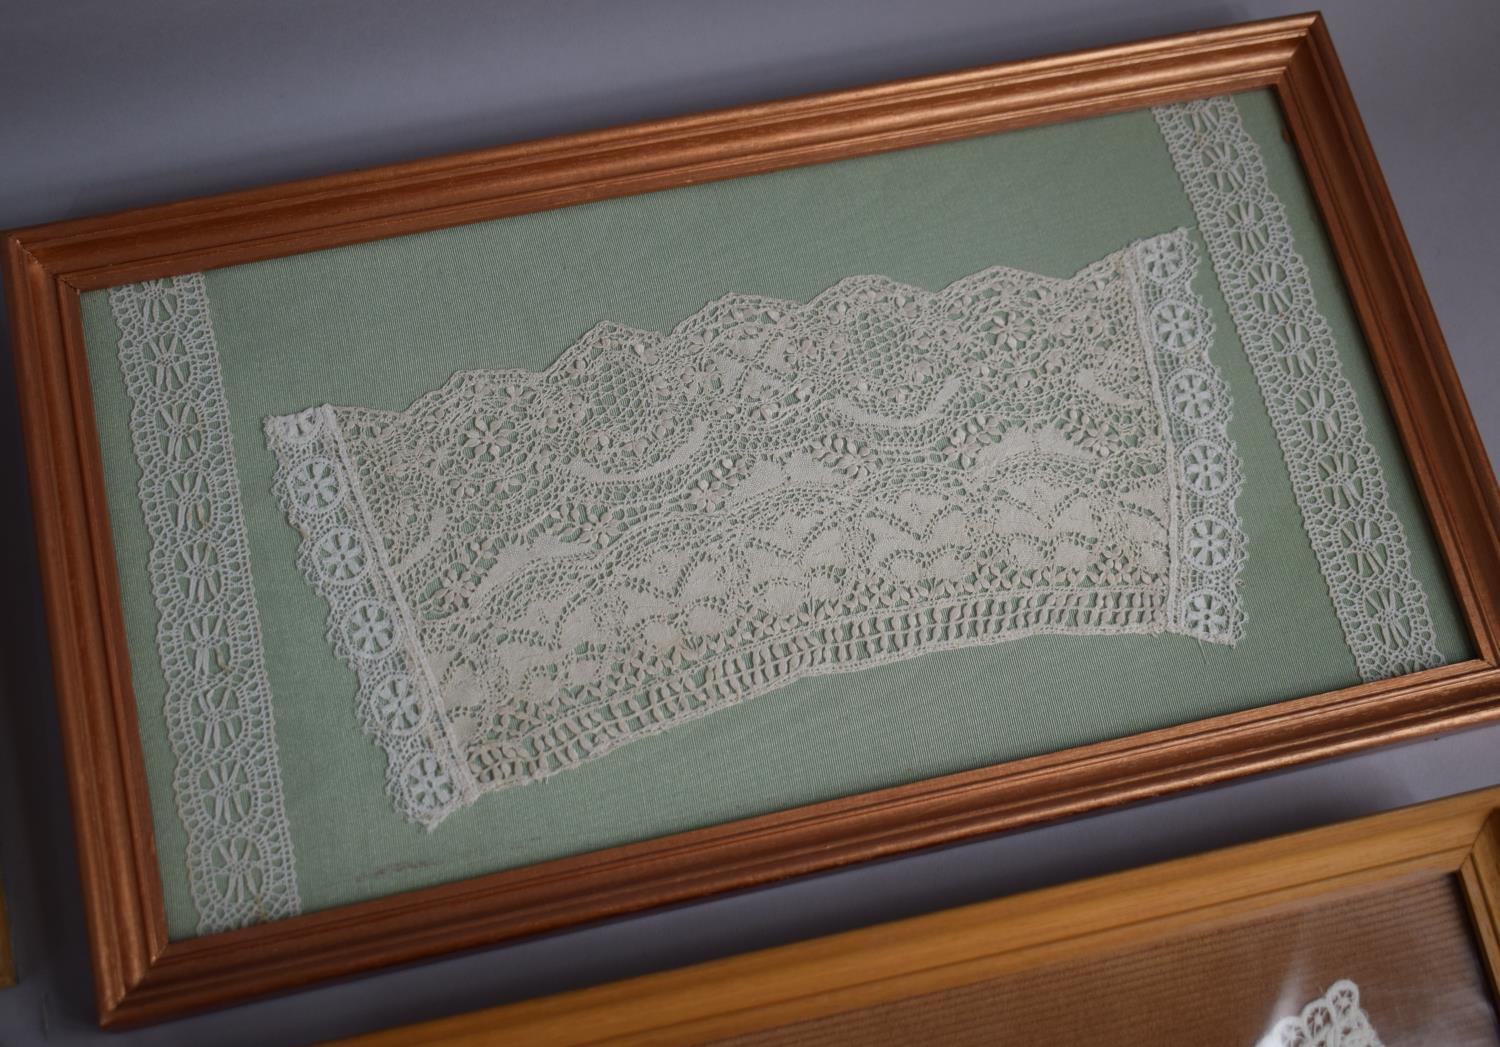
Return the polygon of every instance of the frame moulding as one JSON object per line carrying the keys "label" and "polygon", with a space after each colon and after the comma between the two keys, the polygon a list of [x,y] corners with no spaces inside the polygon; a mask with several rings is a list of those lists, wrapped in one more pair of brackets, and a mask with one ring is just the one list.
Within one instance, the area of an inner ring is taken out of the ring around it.
{"label": "frame moulding", "polygon": [[[1320,16],[1297,16],[563,137],[19,230],[4,236],[6,281],[47,618],[101,1023],[137,1024],[336,977],[1053,819],[1500,718],[1500,495],[1413,259]],[[81,291],[614,197],[1266,86],[1275,90],[1322,214],[1477,655],[1462,663],[1063,751],[199,938],[168,940],[82,336]],[[1472,875],[1486,885],[1495,879],[1493,861]]]}

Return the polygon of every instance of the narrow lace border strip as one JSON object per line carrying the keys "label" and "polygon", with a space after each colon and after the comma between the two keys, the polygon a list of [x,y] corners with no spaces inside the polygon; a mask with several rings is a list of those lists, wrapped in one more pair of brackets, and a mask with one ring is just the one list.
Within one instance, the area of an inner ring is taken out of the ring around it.
{"label": "narrow lace border strip", "polygon": [[1271,189],[1263,159],[1232,98],[1224,96],[1159,107],[1153,111],[1197,217],[1234,322],[1251,363],[1286,463],[1302,519],[1362,679],[1379,680],[1442,664],[1426,595],[1413,573],[1403,524],[1391,508],[1379,457],[1369,441],[1356,396],[1342,370],[1331,329],[1314,301],[1307,265],[1295,248],[1285,209]]}
{"label": "narrow lace border strip", "polygon": [[274,733],[273,714],[222,377],[203,275],[194,274],[113,288],[108,296],[120,334],[118,353],[132,407],[131,434],[141,473],[139,496],[152,542],[148,571],[159,616],[157,641],[166,688],[164,708],[176,764],[173,782],[179,816],[187,835],[186,863],[201,935],[298,914],[300,905]]}
{"label": "narrow lace border strip", "polygon": [[425,654],[407,600],[388,559],[332,407],[325,405],[291,416],[267,418],[264,425],[267,442],[279,463],[272,489],[301,536],[298,566],[328,604],[328,641],[355,673],[358,683],[358,707],[364,729],[387,752],[387,790],[399,811],[430,829],[481,793],[458,743],[450,735],[436,676]]}
{"label": "narrow lace border strip", "polygon": [[1166,446],[1171,480],[1169,613],[1171,630],[1213,643],[1235,644],[1244,636],[1245,613],[1238,586],[1246,552],[1246,541],[1236,505],[1243,483],[1243,468],[1227,430],[1232,400],[1227,386],[1209,356],[1214,334],[1212,319],[1191,286],[1198,269],[1198,250],[1184,228],[1132,244],[1127,257],[1136,274],[1130,284]]}

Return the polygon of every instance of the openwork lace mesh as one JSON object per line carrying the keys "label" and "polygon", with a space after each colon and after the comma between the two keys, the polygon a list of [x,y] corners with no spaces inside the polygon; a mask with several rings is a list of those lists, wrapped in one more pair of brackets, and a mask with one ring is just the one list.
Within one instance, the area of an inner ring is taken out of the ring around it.
{"label": "openwork lace mesh", "polygon": [[[1132,245],[1064,281],[997,267],[934,294],[874,277],[852,277],[807,304],[730,295],[663,335],[601,324],[545,372],[466,371],[404,413],[325,407],[268,422],[280,497],[304,537],[300,564],[330,604],[330,639],[358,672],[361,717],[390,755],[388,783],[400,809],[429,827],[485,790],[538,779],[628,742],[807,676],[1040,633],[1173,633],[1230,644],[1244,629],[1236,585],[1245,545],[1235,510],[1241,472],[1225,431],[1229,394],[1209,361],[1210,324],[1190,285],[1198,260],[1181,230]],[[188,839],[189,882],[204,934],[300,911],[218,354],[201,274],[118,287],[110,291],[139,462],[178,808]],[[1371,680],[1439,663],[1430,614],[1357,404],[1257,149],[1229,97],[1155,109],[1267,405],[1311,540],[1362,676]]]}
{"label": "openwork lace mesh", "polygon": [[1236,327],[1251,362],[1286,463],[1307,532],[1359,671],[1365,680],[1382,679],[1442,664],[1425,592],[1412,572],[1405,532],[1390,503],[1379,458],[1369,442],[1359,404],[1341,366],[1331,329],[1315,303],[1307,266],[1295,249],[1284,207],[1272,191],[1260,151],[1244,126],[1233,98],[1220,97],[1157,108],[1154,112],[1193,207]]}
{"label": "openwork lace mesh", "polygon": [[179,815],[186,833],[190,887],[202,934],[296,914],[300,908],[273,728],[272,697],[267,677],[217,349],[201,273],[113,288],[109,299],[120,334],[118,352],[132,406],[131,431],[141,475],[139,494],[152,544],[149,567],[158,618],[157,641],[167,691],[162,698],[176,763],[174,782]]}
{"label": "openwork lace mesh", "polygon": [[714,302],[665,335],[601,323],[544,371],[463,371],[403,412],[325,406],[267,421],[280,499],[303,538],[300,565],[330,605],[330,640],[358,673],[361,717],[390,755],[388,784],[401,810],[429,827],[484,791],[540,779],[638,739],[811,675],[854,670],[929,652],[1044,634],[1178,633],[1213,643],[1234,643],[1244,624],[1235,584],[1245,545],[1234,507],[1241,471],[1225,430],[1229,393],[1209,361],[1210,320],[1190,287],[1198,259],[1183,230],[1132,244],[1064,280],[993,267],[934,293],[866,275],[847,279],[805,304],[735,294]]}

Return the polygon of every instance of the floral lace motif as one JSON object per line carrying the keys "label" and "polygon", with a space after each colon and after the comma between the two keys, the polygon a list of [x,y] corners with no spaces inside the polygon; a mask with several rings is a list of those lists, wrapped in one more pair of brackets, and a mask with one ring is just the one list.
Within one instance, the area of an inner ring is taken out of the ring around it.
{"label": "floral lace motif", "polygon": [[1197,217],[1238,332],[1252,364],[1284,457],[1306,529],[1361,676],[1367,680],[1387,678],[1442,664],[1424,590],[1412,573],[1405,531],[1390,505],[1378,456],[1368,440],[1358,402],[1342,370],[1331,330],[1315,303],[1306,264],[1296,252],[1284,208],[1272,192],[1260,152],[1243,125],[1233,98],[1221,97],[1156,108],[1154,112]]}
{"label": "floral lace motif", "polygon": [[1257,1047],[1383,1047],[1366,1014],[1360,1007],[1358,986],[1351,980],[1339,980],[1324,995],[1308,1003],[1299,1015],[1283,1018],[1258,1042]]}
{"label": "floral lace motif", "polygon": [[870,276],[850,277],[806,304],[731,294],[663,335],[601,323],[545,371],[463,371],[403,412],[325,406],[267,421],[268,442],[279,459],[276,491],[303,538],[299,564],[330,605],[330,641],[358,673],[362,721],[390,755],[387,783],[400,809],[429,828],[483,791],[541,779],[627,743],[812,675],[854,670],[931,651],[1043,634],[1179,633],[1214,643],[1234,643],[1244,624],[1235,584],[1245,547],[1234,505],[1242,473],[1225,429],[1229,393],[1208,358],[1210,318],[1191,290],[1197,251],[1181,229],[1123,249],[1065,280],[994,267],[933,293]]}
{"label": "floral lace motif", "polygon": [[152,544],[148,569],[159,616],[157,640],[166,687],[165,712],[176,763],[173,786],[186,835],[190,888],[199,916],[199,933],[209,933],[297,914],[300,908],[274,736],[271,695],[266,675],[227,410],[203,278],[196,274],[113,288],[109,298],[120,333],[119,356],[132,406],[131,430],[141,474],[139,494]]}

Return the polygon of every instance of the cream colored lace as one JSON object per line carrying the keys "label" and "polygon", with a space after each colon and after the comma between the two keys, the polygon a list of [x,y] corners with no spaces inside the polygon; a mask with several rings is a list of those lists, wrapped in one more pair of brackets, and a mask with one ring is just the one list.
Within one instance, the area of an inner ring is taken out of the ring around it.
{"label": "cream colored lace", "polygon": [[1258,1042],[1257,1047],[1381,1047],[1381,1042],[1360,1003],[1358,986],[1351,980],[1344,979],[1333,984],[1324,995],[1306,1004],[1299,1014],[1283,1018]]}
{"label": "cream colored lace", "polygon": [[189,883],[202,934],[296,914],[300,906],[273,727],[272,697],[266,673],[236,469],[217,350],[201,273],[112,288],[109,301],[120,332],[119,357],[132,405],[131,431],[141,472],[140,501],[152,543],[149,568],[159,618],[157,637],[166,694],[137,696],[145,705],[162,702],[176,763],[173,779],[181,822],[186,832]]}
{"label": "cream colored lace", "polygon": [[403,412],[325,406],[267,422],[281,500],[303,538],[301,566],[329,604],[332,642],[358,673],[362,719],[390,755],[389,786],[403,812],[430,826],[484,791],[540,779],[625,744],[809,676],[854,670],[934,651],[1044,634],[1179,633],[1212,643],[1234,643],[1244,622],[1235,582],[1245,546],[1234,506],[1241,470],[1225,432],[1229,394],[1209,359],[1210,321],[1191,288],[1196,251],[1180,229],[1118,251],[1067,280],[994,267],[933,293],[868,276],[848,278],[805,305],[737,294],[716,301],[665,335],[601,323],[544,371],[465,371]]}
{"label": "cream colored lace", "polygon": [[1233,98],[1219,97],[1157,108],[1154,112],[1198,219],[1234,322],[1254,370],[1282,451],[1305,526],[1351,650],[1364,680],[1382,679],[1442,664],[1425,592],[1413,573],[1404,528],[1390,505],[1383,467],[1368,438],[1358,401],[1342,369],[1332,332],[1314,299],[1308,267],[1295,248],[1284,207],[1272,191],[1260,151],[1244,127]]}

